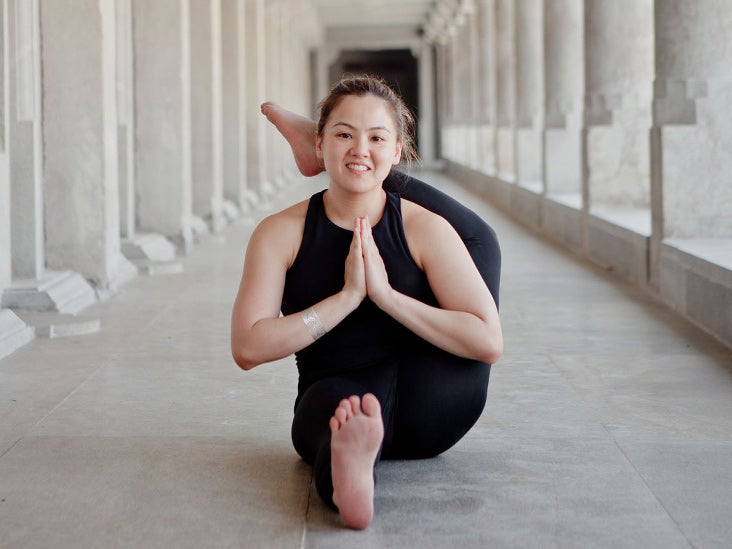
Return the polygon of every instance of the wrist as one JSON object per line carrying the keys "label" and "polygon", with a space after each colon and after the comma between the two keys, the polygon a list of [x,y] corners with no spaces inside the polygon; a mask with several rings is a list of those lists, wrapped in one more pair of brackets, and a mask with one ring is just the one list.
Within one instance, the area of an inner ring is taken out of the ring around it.
{"label": "wrist", "polygon": [[364,297],[361,293],[351,289],[344,288],[339,294],[341,300],[350,313],[358,307],[363,300]]}
{"label": "wrist", "polygon": [[397,303],[399,294],[389,285],[388,288],[378,294],[379,295],[370,296],[375,305],[380,309],[390,315],[398,305]]}

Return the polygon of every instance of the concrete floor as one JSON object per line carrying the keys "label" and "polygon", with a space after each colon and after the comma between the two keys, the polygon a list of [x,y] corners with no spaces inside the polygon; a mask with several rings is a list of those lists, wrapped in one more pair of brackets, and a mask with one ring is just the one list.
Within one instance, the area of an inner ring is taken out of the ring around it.
{"label": "concrete floor", "polygon": [[[289,430],[297,377],[291,358],[244,373],[233,364],[229,352],[229,317],[251,225],[237,224],[204,242],[184,261],[184,273],[139,277],[125,285],[118,296],[83,312],[101,318],[102,332],[87,336],[35,341],[0,362],[0,547],[8,547],[440,547],[731,547],[732,535],[732,353],[635,290],[542,241],[443,177],[431,173],[427,178],[477,210],[497,229],[503,250],[501,312],[506,344],[505,355],[493,369],[487,407],[477,426],[454,449],[434,460],[380,464],[374,524],[365,532],[345,531],[312,491],[310,472],[291,448]],[[324,183],[319,179],[288,190],[275,208],[310,194]]]}

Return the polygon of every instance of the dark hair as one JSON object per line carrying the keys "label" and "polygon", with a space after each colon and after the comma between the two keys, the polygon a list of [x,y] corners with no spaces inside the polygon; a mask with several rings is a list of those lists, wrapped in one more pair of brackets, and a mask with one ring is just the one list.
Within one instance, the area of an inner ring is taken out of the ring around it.
{"label": "dark hair", "polygon": [[326,123],[330,115],[344,97],[355,95],[359,97],[370,94],[382,99],[389,105],[397,133],[397,140],[402,142],[402,161],[409,166],[414,162],[419,161],[414,142],[415,120],[413,115],[400,96],[381,78],[369,75],[354,75],[352,76],[344,76],[330,91],[328,95],[320,104],[318,108],[320,114],[317,129],[317,136],[322,137]]}

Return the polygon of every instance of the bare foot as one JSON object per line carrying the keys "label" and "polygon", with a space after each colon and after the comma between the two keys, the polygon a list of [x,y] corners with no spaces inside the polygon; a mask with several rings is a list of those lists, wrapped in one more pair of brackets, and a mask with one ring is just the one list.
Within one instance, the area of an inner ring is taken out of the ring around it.
{"label": "bare foot", "polygon": [[380,404],[374,394],[365,394],[361,400],[358,396],[353,396],[340,402],[330,421],[331,437],[331,468],[334,491],[333,500],[339,511],[344,524],[349,528],[364,529],[369,525],[373,517],[374,481],[373,473],[376,457],[384,435]]}
{"label": "bare foot", "polygon": [[321,161],[317,156],[315,150],[315,141],[317,130],[317,126],[315,122],[305,117],[284,109],[274,102],[266,102],[261,105],[261,111],[286,139],[292,150],[298,168],[302,175],[308,177],[316,175],[325,170]]}

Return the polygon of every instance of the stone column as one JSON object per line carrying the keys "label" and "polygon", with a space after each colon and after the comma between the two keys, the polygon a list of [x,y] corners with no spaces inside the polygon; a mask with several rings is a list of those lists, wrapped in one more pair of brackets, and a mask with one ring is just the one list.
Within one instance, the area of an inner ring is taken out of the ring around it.
{"label": "stone column", "polygon": [[[116,9],[114,0],[42,0],[41,7],[43,78],[44,187],[47,266],[56,269],[72,269],[80,272],[97,286],[98,291],[112,290],[120,281],[129,277],[131,267],[120,253],[118,135],[116,81]],[[79,32],[78,21],[84,21],[84,32]]]}
{"label": "stone column", "polygon": [[658,237],[693,238],[732,238],[732,216],[729,211],[732,200],[732,186],[729,181],[732,168],[732,120],[730,113],[732,102],[732,4],[723,0],[666,0],[655,4],[656,51],[655,68],[656,75],[653,124],[654,154],[654,202],[659,205],[654,210],[654,223]]}
{"label": "stone column", "polygon": [[248,209],[246,194],[246,153],[244,129],[246,121],[244,85],[246,81],[242,74],[246,69],[244,59],[245,52],[244,35],[244,0],[223,0],[221,7],[222,66],[222,108],[223,112],[222,123],[223,140],[222,161],[222,186],[227,208]]}
{"label": "stone column", "polygon": [[[4,42],[0,59],[0,296],[2,296],[4,289],[10,285],[12,276],[11,223],[10,160],[8,145],[9,128],[8,120],[10,112],[9,108],[10,84],[6,77],[12,66],[6,30],[12,26],[6,23],[8,12],[6,3],[0,3],[0,26]],[[11,309],[0,309],[0,359],[9,354],[28,342],[33,338],[33,332]]]}
{"label": "stone column", "polygon": [[139,202],[138,214],[140,230],[157,232],[169,237],[184,252],[189,252],[193,244],[192,227],[190,66],[190,16],[188,0],[134,0],[133,7],[134,20],[135,74],[136,190]]}
{"label": "stone column", "polygon": [[16,278],[39,279],[44,275],[45,265],[43,203],[43,178],[42,167],[43,155],[41,93],[40,28],[38,0],[7,0],[6,18],[8,33],[6,43],[8,47],[8,107],[6,121],[11,190],[10,222],[13,229],[11,245],[12,265],[12,275]]}
{"label": "stone column", "polygon": [[515,60],[515,23],[514,4],[513,0],[496,0],[496,26],[497,30],[496,43],[497,85],[497,171],[500,178],[511,182],[515,181],[516,174],[515,145],[515,115],[516,111]]}
{"label": "stone column", "polygon": [[426,167],[432,166],[436,163],[435,152],[435,143],[436,123],[435,119],[436,109],[434,90],[435,84],[435,68],[434,47],[430,44],[423,44],[419,56],[418,65],[420,94],[419,95],[419,153],[422,163]]}
{"label": "stone column", "polygon": [[[220,96],[221,82],[220,59],[220,0],[190,0],[191,94],[191,134],[192,186],[193,212],[195,216],[208,222],[214,232],[220,231],[224,223],[222,214],[221,147],[220,122]],[[207,228],[198,221],[194,226],[194,230],[206,232]]]}
{"label": "stone column", "polygon": [[[266,61],[265,72],[265,86],[267,98],[282,104],[284,98],[282,82],[283,78],[283,64],[284,57],[282,37],[286,23],[286,14],[280,1],[268,1],[265,8],[265,57]],[[282,167],[283,161],[282,146],[282,137],[272,125],[268,124],[266,128],[267,164],[268,184],[263,187],[264,195],[271,196],[276,192],[276,188],[282,186],[284,181]]]}
{"label": "stone column", "polygon": [[584,87],[584,29],[582,0],[545,0],[545,131],[545,171],[544,175],[547,194],[566,202],[570,202],[578,207],[581,205],[581,141]]}
{"label": "stone column", "polygon": [[11,267],[11,222],[10,163],[8,151],[8,140],[9,88],[5,68],[9,68],[10,60],[7,44],[7,34],[6,29],[10,26],[6,24],[7,11],[5,3],[0,2],[0,27],[2,31],[3,46],[0,52],[0,295],[5,287],[10,284],[12,274]]}
{"label": "stone column", "polygon": [[134,94],[133,71],[132,11],[131,0],[116,0],[116,61],[118,132],[118,172],[120,215],[120,234],[122,238],[133,240],[136,235],[136,225],[134,171],[135,162],[134,153]]}
{"label": "stone column", "polygon": [[478,118],[480,122],[481,164],[481,170],[493,176],[496,172],[496,114],[496,97],[497,89],[496,66],[496,51],[495,0],[481,0],[478,5],[479,33],[480,63],[478,73],[480,80],[480,109]]}
{"label": "stone column", "polygon": [[267,184],[267,121],[259,112],[260,104],[267,99],[265,84],[266,75],[265,68],[266,59],[265,54],[265,0],[246,0],[246,61],[248,77],[246,94],[247,100],[247,170],[250,193],[248,193],[249,199],[255,205],[263,195],[263,191]]}
{"label": "stone column", "polygon": [[465,100],[467,114],[465,121],[467,148],[467,165],[476,170],[480,169],[481,163],[481,146],[479,129],[480,111],[480,61],[481,57],[479,35],[479,19],[472,13],[461,16],[467,19],[462,30],[465,34],[465,51],[467,74],[465,83],[468,90],[468,96]]}
{"label": "stone column", "polygon": [[587,190],[590,210],[649,209],[650,188],[648,135],[650,127],[653,71],[653,0],[618,0],[612,3],[601,0],[586,0],[585,5],[585,76],[586,102],[585,106]]}
{"label": "stone column", "polygon": [[516,81],[516,178],[518,183],[529,188],[538,193],[543,193],[543,123],[544,51],[543,0],[520,0],[515,5]]}

